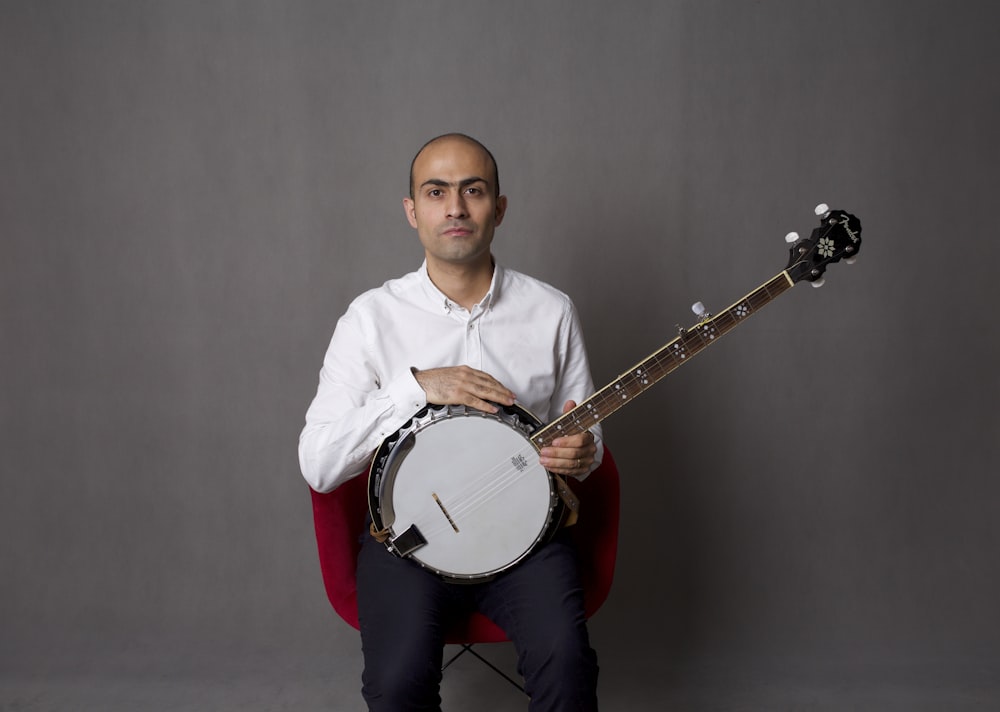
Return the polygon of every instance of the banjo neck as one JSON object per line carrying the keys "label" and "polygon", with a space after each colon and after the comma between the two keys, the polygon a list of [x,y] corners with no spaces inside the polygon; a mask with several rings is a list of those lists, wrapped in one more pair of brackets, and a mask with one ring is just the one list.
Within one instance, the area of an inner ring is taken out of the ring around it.
{"label": "banjo neck", "polygon": [[807,238],[801,238],[794,232],[787,234],[786,241],[790,244],[788,264],[784,270],[716,316],[707,313],[699,302],[692,307],[701,319],[694,326],[679,329],[679,335],[657,351],[622,374],[574,408],[532,434],[529,439],[537,449],[547,446],[558,437],[583,433],[631,401],[799,282],[804,280],[821,287],[826,267],[843,259],[849,263],[853,262],[861,245],[861,224],[855,216],[840,210],[830,210],[826,204],[819,204],[814,211],[821,223]]}
{"label": "banjo neck", "polygon": [[539,449],[549,445],[558,437],[583,433],[623,407],[736,327],[779,296],[793,287],[796,283],[786,269],[738,301],[716,316],[705,313],[699,322],[688,328],[680,328],[678,336],[622,374],[575,407],[529,436],[532,443]]}

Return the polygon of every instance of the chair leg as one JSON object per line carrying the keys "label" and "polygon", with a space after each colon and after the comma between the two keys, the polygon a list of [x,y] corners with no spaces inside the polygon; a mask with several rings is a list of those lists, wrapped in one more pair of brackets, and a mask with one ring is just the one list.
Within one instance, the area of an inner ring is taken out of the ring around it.
{"label": "chair leg", "polygon": [[450,658],[442,667],[442,672],[446,669],[457,659],[466,653],[470,653],[523,693],[527,694],[523,686],[508,675],[491,662],[474,650],[472,644],[461,644],[461,649]]}

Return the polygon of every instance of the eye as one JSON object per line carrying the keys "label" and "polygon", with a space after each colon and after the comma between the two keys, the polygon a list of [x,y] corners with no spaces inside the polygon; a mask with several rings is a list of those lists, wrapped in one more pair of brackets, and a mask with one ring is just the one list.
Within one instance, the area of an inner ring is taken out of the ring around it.
{"label": "eye", "polygon": [[483,190],[479,187],[471,186],[466,189],[466,193],[470,195],[478,196],[483,194]]}
{"label": "eye", "polygon": [[443,193],[442,189],[436,188],[431,188],[427,193],[428,197],[440,197]]}

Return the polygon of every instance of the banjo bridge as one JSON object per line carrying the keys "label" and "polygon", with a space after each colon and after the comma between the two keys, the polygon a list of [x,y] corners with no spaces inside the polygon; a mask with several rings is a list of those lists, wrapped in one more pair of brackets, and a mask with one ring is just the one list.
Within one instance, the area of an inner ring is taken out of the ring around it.
{"label": "banjo bridge", "polygon": [[450,525],[455,532],[455,533],[459,533],[459,529],[452,518],[437,494],[438,493],[431,493],[434,499],[438,506]]}

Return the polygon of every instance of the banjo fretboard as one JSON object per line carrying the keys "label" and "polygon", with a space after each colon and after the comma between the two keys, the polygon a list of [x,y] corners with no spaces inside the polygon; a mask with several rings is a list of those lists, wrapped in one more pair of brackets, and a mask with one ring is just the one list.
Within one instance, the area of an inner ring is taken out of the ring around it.
{"label": "banjo fretboard", "polygon": [[599,390],[576,407],[531,435],[530,439],[539,449],[548,445],[556,438],[584,432],[614,413],[729,332],[759,310],[796,284],[785,270],[717,315],[705,318],[690,328],[682,329],[677,337]]}

